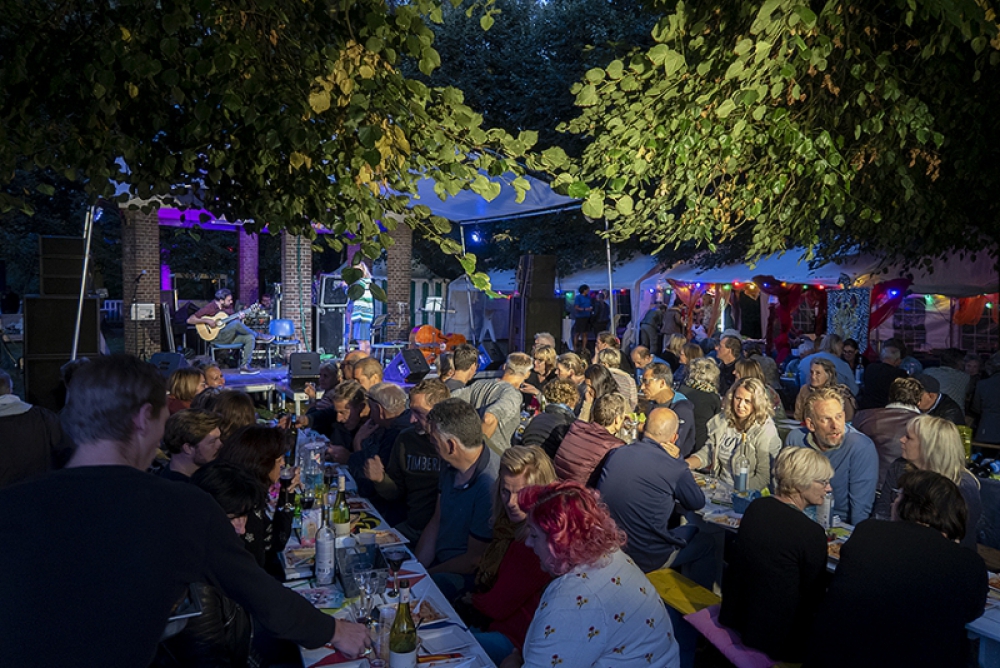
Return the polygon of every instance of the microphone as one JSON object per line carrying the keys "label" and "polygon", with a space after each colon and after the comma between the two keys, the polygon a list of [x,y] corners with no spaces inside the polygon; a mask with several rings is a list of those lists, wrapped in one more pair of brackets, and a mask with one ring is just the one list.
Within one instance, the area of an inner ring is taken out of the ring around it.
{"label": "microphone", "polygon": [[141,272],[136,276],[135,281],[137,284],[141,279],[141,278],[147,274],[147,270],[141,270]]}

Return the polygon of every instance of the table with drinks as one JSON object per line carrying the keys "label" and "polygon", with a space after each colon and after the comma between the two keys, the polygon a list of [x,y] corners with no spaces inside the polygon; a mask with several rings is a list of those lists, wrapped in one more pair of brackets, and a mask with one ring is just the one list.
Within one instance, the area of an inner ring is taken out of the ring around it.
{"label": "table with drinks", "polygon": [[[373,651],[366,657],[350,660],[330,645],[313,650],[300,648],[304,668],[333,665],[355,668],[434,666],[453,668],[488,668],[494,665],[422,565],[414,557],[404,536],[387,524],[369,500],[356,496],[356,485],[345,467],[323,461],[326,442],[303,432],[296,450],[294,465],[282,470],[279,504],[294,512],[294,532],[283,553],[287,586],[333,617],[368,625],[373,641]],[[302,492],[294,495],[289,488],[297,470],[302,484]]]}

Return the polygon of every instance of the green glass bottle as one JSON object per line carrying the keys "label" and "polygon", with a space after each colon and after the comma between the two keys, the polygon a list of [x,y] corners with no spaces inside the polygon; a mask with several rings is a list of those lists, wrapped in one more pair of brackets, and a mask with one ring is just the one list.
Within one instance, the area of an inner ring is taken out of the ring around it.
{"label": "green glass bottle", "polygon": [[338,492],[331,509],[331,518],[336,536],[347,536],[350,532],[350,508],[347,500],[345,476],[341,473],[338,477]]}
{"label": "green glass bottle", "polygon": [[410,601],[409,580],[402,580],[400,584],[400,597],[396,615],[391,628],[389,639],[389,668],[415,668],[417,664],[417,631],[410,610]]}

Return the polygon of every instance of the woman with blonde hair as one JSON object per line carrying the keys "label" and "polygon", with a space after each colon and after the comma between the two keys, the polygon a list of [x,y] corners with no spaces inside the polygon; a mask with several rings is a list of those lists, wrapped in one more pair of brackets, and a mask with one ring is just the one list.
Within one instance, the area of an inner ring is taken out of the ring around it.
{"label": "woman with blonde hair", "polygon": [[524,544],[524,526],[527,515],[518,504],[518,493],[525,487],[550,484],[557,479],[551,460],[538,446],[512,446],[501,456],[493,506],[493,538],[477,567],[476,584],[478,592],[471,596],[472,607],[488,620],[483,632],[473,631],[476,637],[497,666],[515,650],[519,651],[523,648],[525,636],[544,589],[552,578],[543,570],[535,553]]}
{"label": "woman with blonde hair", "polygon": [[200,369],[193,367],[184,367],[176,370],[172,373],[168,381],[168,392],[169,396],[167,405],[170,415],[191,407],[191,402],[196,396],[207,388],[206,380],[204,374]]}
{"label": "woman with blonde hair", "polygon": [[980,482],[965,468],[965,451],[961,436],[956,426],[948,420],[928,415],[918,415],[908,422],[906,433],[900,440],[902,447],[902,456],[891,464],[887,471],[881,492],[877,495],[872,514],[876,519],[890,519],[892,506],[898,495],[899,479],[908,470],[927,470],[940,474],[957,485],[966,504],[968,515],[965,535],[960,544],[975,550],[977,542],[976,526],[982,513],[982,503],[980,495]]}
{"label": "woman with blonde hair", "polygon": [[522,393],[528,395],[538,395],[547,382],[556,378],[557,355],[554,348],[545,344],[535,344],[532,355],[532,372],[521,387]]}
{"label": "woman with blonde hair", "polygon": [[774,419],[782,419],[786,418],[786,413],[779,395],[768,383],[766,376],[758,361],[748,358],[741,358],[735,362],[734,374],[736,379],[745,378],[756,378],[762,382],[764,386],[772,405],[773,415]]}
{"label": "woman with blonde hair", "polygon": [[763,382],[755,378],[742,378],[735,383],[723,401],[723,412],[709,420],[706,445],[685,460],[691,468],[707,468],[711,474],[726,484],[733,485],[743,457],[747,458],[748,470],[748,490],[761,490],[769,484],[771,461],[778,454],[781,442],[772,418],[772,408]]}
{"label": "woman with blonde hair", "polygon": [[775,494],[752,502],[742,518],[724,584],[720,622],[739,633],[744,645],[764,652],[774,660],[798,663],[804,659],[807,637],[824,592],[827,557],[827,543],[824,529],[805,514],[807,507],[820,505],[829,491],[834,469],[826,457],[813,449],[789,447],[781,451],[774,465]]}
{"label": "woman with blonde hair", "polygon": [[846,421],[851,422],[856,410],[856,401],[849,388],[845,385],[837,382],[837,370],[833,363],[823,358],[814,358],[811,363],[809,374],[809,382],[801,387],[796,399],[794,413],[794,419],[801,422],[805,419],[806,413],[805,408],[808,397],[817,390],[824,387],[834,388],[842,395],[843,399]]}

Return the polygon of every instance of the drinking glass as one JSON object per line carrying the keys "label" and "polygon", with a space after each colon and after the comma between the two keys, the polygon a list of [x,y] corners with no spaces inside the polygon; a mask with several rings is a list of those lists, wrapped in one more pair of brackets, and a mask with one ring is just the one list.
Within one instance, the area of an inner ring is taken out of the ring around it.
{"label": "drinking glass", "polygon": [[409,552],[405,548],[397,547],[391,547],[381,551],[387,563],[391,574],[393,578],[393,591],[395,596],[399,596],[399,573],[402,563],[406,561],[409,556]]}
{"label": "drinking glass", "polygon": [[282,508],[287,511],[293,510],[292,495],[290,489],[291,483],[294,478],[295,468],[291,466],[284,466],[281,470],[279,479],[280,487],[280,495],[283,500]]}

